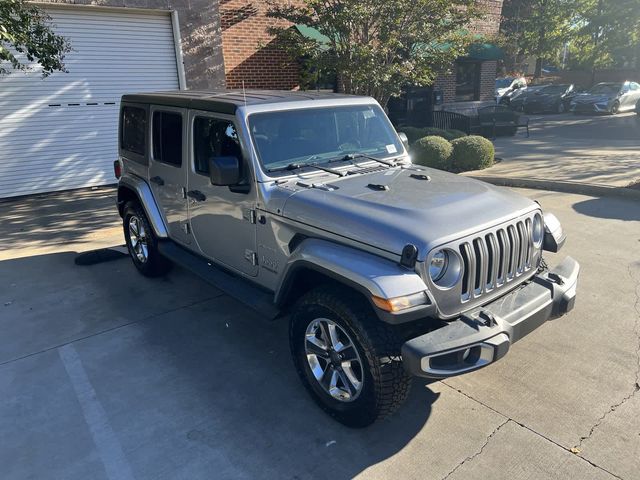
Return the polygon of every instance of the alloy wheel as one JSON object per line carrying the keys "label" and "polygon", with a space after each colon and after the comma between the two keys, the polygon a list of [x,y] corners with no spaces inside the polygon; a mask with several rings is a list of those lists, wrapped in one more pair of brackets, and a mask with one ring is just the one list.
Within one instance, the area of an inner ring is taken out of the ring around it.
{"label": "alloy wheel", "polygon": [[148,256],[148,238],[146,230],[143,224],[137,216],[131,216],[129,220],[129,226],[128,224],[131,247],[137,259],[141,263],[146,263]]}
{"label": "alloy wheel", "polygon": [[325,392],[335,399],[344,402],[354,401],[362,391],[364,379],[363,363],[353,341],[343,328],[331,320],[324,318],[319,318],[311,321],[307,327],[305,337],[305,350],[307,361],[314,378]]}

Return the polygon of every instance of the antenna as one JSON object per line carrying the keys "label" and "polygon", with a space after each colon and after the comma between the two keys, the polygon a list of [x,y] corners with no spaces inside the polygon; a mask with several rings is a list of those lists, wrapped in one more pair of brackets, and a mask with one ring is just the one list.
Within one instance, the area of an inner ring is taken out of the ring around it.
{"label": "antenna", "polygon": [[242,83],[243,95],[244,99],[245,107],[247,106],[246,94],[245,87],[245,83],[243,79]]}

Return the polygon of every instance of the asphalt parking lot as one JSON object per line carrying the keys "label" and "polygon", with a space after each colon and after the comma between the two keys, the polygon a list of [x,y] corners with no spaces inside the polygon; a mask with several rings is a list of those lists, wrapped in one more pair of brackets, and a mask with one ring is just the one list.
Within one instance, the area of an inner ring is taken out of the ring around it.
{"label": "asphalt parking lot", "polygon": [[64,194],[30,202],[0,204],[4,221],[0,227],[0,466],[2,479],[110,479],[282,478],[549,479],[638,479],[640,470],[640,207],[634,200],[589,197],[560,193],[520,190],[559,216],[570,238],[562,253],[546,258],[553,265],[569,254],[583,265],[576,308],[565,318],[548,323],[515,345],[505,360],[478,372],[442,382],[415,381],[410,399],[400,413],[365,430],[349,430],[325,416],[312,402],[297,379],[289,357],[286,322],[271,322],[177,267],[167,278],[150,280],[139,276],[128,258],[123,257],[87,266],[74,265],[77,251],[122,244],[109,190],[68,200]]}

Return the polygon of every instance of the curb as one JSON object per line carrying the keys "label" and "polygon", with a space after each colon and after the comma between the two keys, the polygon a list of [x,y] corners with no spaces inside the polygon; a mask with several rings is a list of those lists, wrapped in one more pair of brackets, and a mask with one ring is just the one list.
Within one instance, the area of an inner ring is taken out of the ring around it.
{"label": "curb", "polygon": [[566,193],[579,194],[600,197],[619,197],[631,199],[640,200],[640,190],[623,187],[613,187],[601,185],[588,184],[584,184],[573,182],[518,178],[486,176],[468,175],[471,178],[500,186],[548,190]]}

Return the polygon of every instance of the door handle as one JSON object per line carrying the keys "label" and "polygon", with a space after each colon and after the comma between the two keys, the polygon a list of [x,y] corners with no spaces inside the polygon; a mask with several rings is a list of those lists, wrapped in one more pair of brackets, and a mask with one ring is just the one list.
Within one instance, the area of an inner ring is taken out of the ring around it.
{"label": "door handle", "polygon": [[163,179],[159,176],[155,176],[151,178],[150,181],[160,186],[163,186],[165,183]]}
{"label": "door handle", "polygon": [[201,192],[197,190],[192,190],[187,192],[187,196],[199,202],[205,201],[206,200],[206,196]]}

